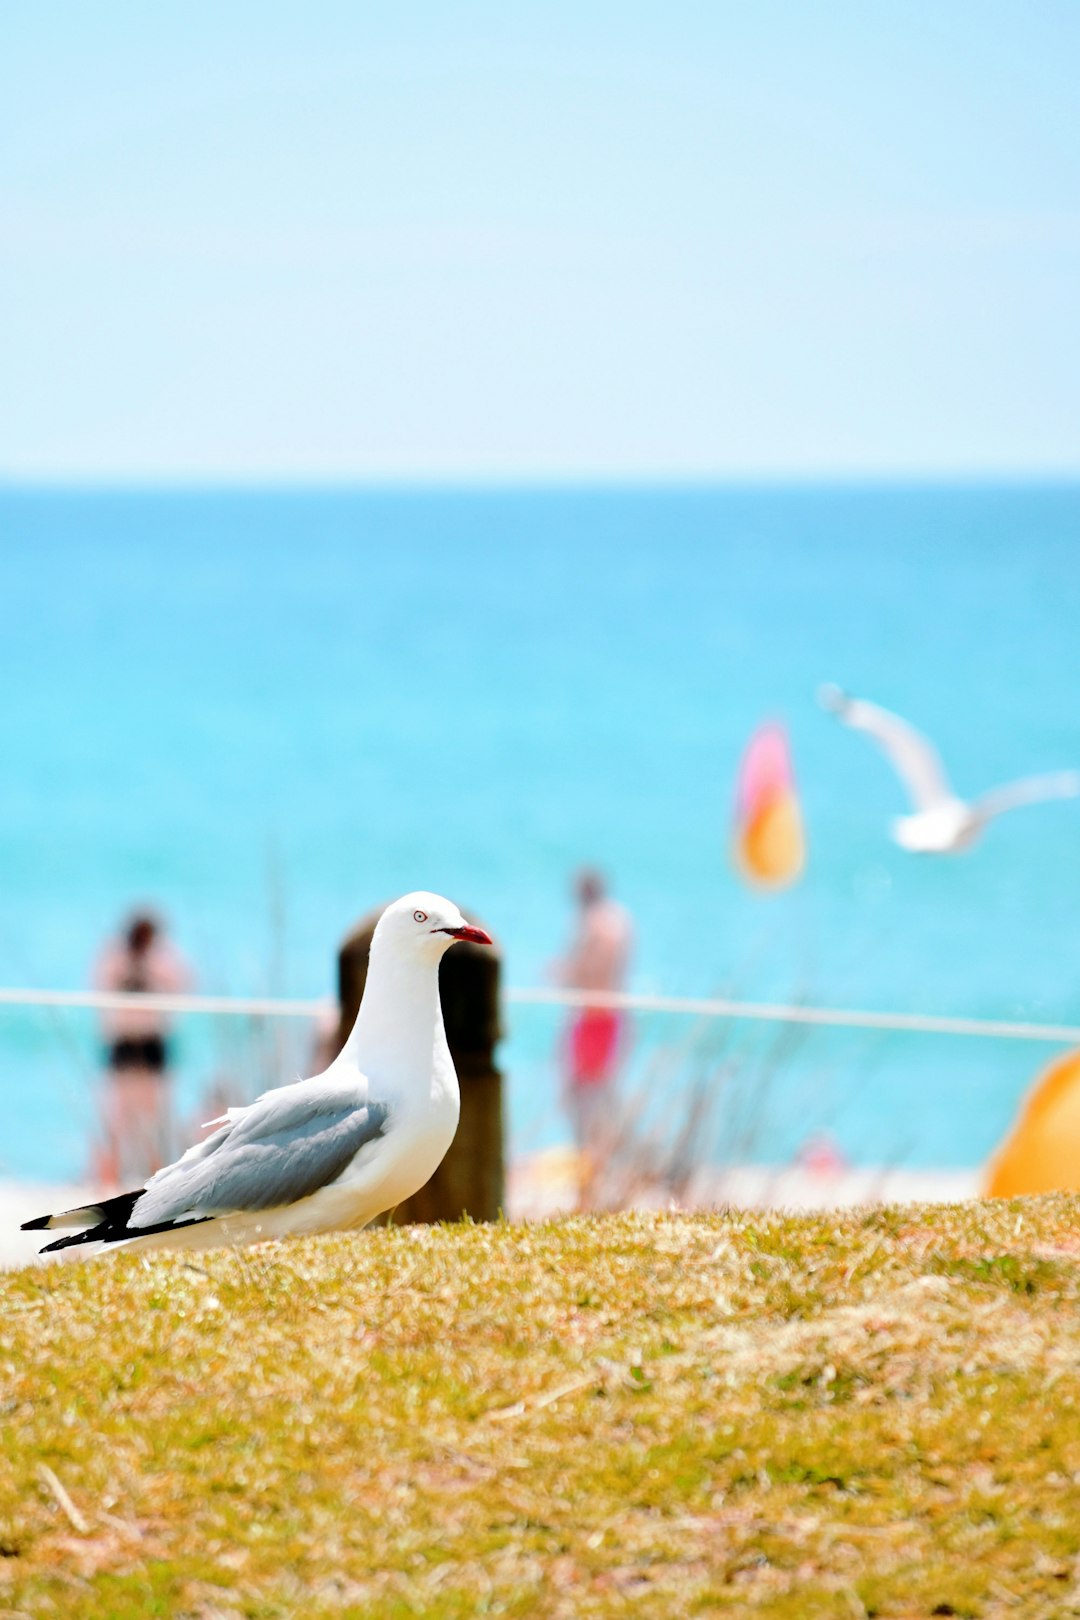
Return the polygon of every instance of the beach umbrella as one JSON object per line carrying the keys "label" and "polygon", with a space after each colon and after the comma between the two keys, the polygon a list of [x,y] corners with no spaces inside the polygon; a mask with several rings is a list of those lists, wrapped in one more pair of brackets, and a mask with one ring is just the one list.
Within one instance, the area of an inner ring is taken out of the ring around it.
{"label": "beach umbrella", "polygon": [[987,1167],[986,1197],[1009,1197],[1058,1191],[1080,1191],[1080,1051],[1072,1051],[1050,1065],[1036,1081],[1022,1103],[1014,1125]]}
{"label": "beach umbrella", "polygon": [[735,804],[733,850],[736,867],[748,882],[759,888],[781,888],[796,882],[807,860],[802,818],[786,730],[780,722],[770,721],[759,726],[752,736],[739,766]]}

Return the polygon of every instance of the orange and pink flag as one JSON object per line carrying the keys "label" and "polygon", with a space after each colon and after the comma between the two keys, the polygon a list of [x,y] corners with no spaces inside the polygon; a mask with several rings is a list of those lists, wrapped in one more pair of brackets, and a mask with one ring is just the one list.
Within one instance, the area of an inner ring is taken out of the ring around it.
{"label": "orange and pink flag", "polygon": [[737,782],[733,842],[735,863],[744,877],[755,886],[778,888],[795,883],[805,867],[806,851],[801,810],[798,798],[786,729],[778,722],[766,722],[755,731],[741,761]]}

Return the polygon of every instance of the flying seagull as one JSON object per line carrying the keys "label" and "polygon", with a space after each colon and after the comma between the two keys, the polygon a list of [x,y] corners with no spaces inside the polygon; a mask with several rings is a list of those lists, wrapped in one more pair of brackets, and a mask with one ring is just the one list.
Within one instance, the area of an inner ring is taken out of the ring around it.
{"label": "flying seagull", "polygon": [[146,1187],[60,1214],[43,1216],[25,1223],[23,1229],[79,1229],[44,1246],[42,1253],[71,1249],[90,1254],[117,1247],[202,1249],[222,1244],[241,1245],[286,1235],[360,1228],[422,1187],[441,1162],[455,1134],[459,1112],[458,1082],[445,1036],[438,986],[439,959],[456,940],[491,945],[489,934],[467,922],[452,902],[428,892],[414,892],[384,910],[373,934],[365,992],[353,1030],[340,1054],[321,1075],[265,1092],[249,1106],[233,1107],[212,1124],[219,1128],[149,1179]]}
{"label": "flying seagull", "polygon": [[951,787],[938,754],[928,739],[901,717],[875,704],[851,697],[834,685],[822,686],[818,701],[850,728],[866,733],[885,754],[911,799],[912,813],[893,819],[892,838],[903,848],[916,853],[953,854],[972,846],[990,819],[1013,808],[1053,799],[1072,798],[1080,795],[1080,771],[1069,771],[1023,779],[992,790],[972,802],[960,799]]}

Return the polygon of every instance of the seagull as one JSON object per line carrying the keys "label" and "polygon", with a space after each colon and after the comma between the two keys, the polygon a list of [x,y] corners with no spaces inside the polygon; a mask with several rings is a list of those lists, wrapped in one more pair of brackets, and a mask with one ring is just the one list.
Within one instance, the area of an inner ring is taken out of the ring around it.
{"label": "seagull", "polygon": [[219,1128],[149,1179],[145,1188],[24,1223],[24,1230],[78,1228],[40,1250],[98,1254],[116,1247],[202,1249],[224,1244],[238,1246],[287,1235],[360,1228],[422,1188],[441,1162],[455,1134],[459,1113],[459,1086],[445,1034],[438,987],[439,960],[457,940],[492,945],[485,930],[469,924],[450,900],[420,890],[395,901],[382,913],[373,934],[365,992],[354,1026],[341,1053],[322,1074],[265,1092],[248,1106],[233,1107],[209,1124]]}
{"label": "seagull", "polygon": [[913,813],[893,819],[892,836],[900,847],[915,853],[953,854],[970,848],[991,818],[1017,807],[1053,799],[1076,798],[1080,793],[1080,771],[1067,771],[1023,779],[992,790],[972,801],[964,801],[953,791],[936,750],[927,738],[901,717],[870,702],[853,698],[834,685],[825,685],[819,691],[819,703],[852,729],[865,732],[886,755],[907,791]]}

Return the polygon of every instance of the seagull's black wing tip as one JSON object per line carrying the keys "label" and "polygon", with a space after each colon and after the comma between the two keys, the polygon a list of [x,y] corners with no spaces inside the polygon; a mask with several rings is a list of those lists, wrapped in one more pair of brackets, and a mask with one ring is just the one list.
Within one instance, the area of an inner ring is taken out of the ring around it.
{"label": "seagull's black wing tip", "polygon": [[86,1231],[68,1234],[45,1245],[39,1250],[39,1254],[43,1255],[71,1247],[99,1240],[98,1229],[92,1228]]}
{"label": "seagull's black wing tip", "polygon": [[[59,1227],[84,1227],[101,1237],[107,1232],[110,1236],[125,1229],[134,1205],[146,1189],[142,1186],[136,1190],[100,1200],[60,1213],[53,1213],[34,1218],[21,1224],[21,1230],[47,1230]],[[80,1230],[73,1236],[68,1236],[49,1246],[50,1249],[67,1246],[76,1241],[90,1241],[85,1230]]]}

